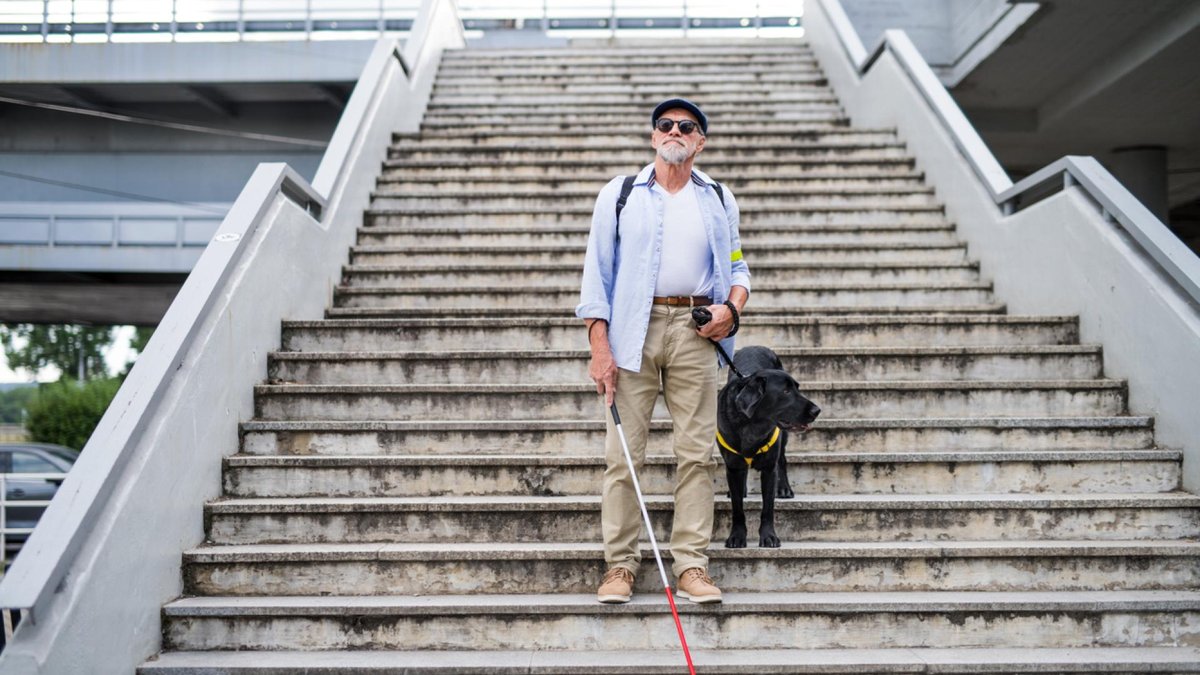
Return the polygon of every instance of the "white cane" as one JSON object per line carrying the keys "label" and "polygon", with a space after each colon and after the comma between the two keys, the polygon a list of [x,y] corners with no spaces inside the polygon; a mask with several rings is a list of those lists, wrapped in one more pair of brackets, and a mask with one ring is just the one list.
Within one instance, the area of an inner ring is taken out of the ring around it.
{"label": "white cane", "polygon": [[674,600],[672,591],[658,547],[656,539],[637,477],[636,472],[622,426],[615,401],[610,408],[613,418],[622,446],[646,528],[674,619],[690,673],[695,675],[695,671]]}

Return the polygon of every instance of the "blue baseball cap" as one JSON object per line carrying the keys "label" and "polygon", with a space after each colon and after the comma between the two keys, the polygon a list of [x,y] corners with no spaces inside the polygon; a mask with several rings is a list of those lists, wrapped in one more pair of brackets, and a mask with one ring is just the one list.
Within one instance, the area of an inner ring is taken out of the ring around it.
{"label": "blue baseball cap", "polygon": [[707,117],[696,104],[686,99],[680,98],[673,98],[662,102],[655,107],[651,117],[652,124],[656,122],[665,111],[678,108],[686,110],[692,114],[696,119],[702,133],[707,134],[707,128],[708,122]]}

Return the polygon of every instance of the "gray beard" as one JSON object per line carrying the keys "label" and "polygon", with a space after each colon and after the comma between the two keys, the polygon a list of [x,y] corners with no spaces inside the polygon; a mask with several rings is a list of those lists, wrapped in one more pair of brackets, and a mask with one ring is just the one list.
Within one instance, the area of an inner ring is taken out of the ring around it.
{"label": "gray beard", "polygon": [[667,163],[673,165],[683,164],[689,157],[689,153],[685,147],[672,143],[665,143],[657,148],[657,155]]}

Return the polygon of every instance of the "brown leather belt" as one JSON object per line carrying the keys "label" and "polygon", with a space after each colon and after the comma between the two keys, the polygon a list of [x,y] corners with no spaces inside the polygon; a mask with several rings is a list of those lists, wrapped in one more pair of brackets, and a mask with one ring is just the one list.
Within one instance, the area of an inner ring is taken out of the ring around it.
{"label": "brown leather belt", "polygon": [[653,304],[658,305],[662,305],[698,307],[701,306],[706,307],[713,304],[711,297],[705,296],[655,296],[653,299]]}

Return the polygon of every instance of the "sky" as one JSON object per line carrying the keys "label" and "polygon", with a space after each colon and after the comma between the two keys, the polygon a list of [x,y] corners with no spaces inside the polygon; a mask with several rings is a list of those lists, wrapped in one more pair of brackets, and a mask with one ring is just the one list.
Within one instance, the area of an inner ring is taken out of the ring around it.
{"label": "sky", "polygon": [[[130,347],[130,341],[134,334],[135,330],[133,326],[119,326],[113,345],[104,353],[109,375],[114,375],[121,371],[133,353]],[[2,349],[0,351],[0,383],[23,382],[48,382],[57,380],[60,374],[57,368],[49,367],[43,369],[37,373],[35,379],[34,374],[24,370],[15,372],[9,368]]]}

